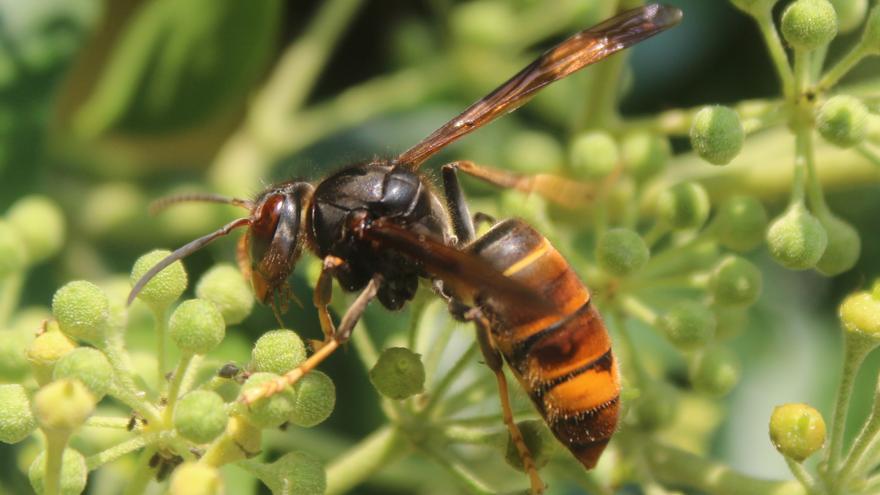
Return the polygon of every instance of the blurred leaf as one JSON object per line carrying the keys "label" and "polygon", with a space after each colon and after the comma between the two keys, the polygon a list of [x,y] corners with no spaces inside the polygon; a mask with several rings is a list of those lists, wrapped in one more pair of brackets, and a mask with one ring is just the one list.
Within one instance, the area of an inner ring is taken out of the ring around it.
{"label": "blurred leaf", "polygon": [[123,32],[118,46],[110,56],[107,69],[99,78],[95,89],[78,113],[75,124],[77,132],[87,136],[94,136],[111,130],[138,133],[166,133],[197,125],[247,96],[249,87],[260,74],[271,54],[281,18],[281,0],[260,0],[253,2],[242,0],[153,0],[142,7]]}

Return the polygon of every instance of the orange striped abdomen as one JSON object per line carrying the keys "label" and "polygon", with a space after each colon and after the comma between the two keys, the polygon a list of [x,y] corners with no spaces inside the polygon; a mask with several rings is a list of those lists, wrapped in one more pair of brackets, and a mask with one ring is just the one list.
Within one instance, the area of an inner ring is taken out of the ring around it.
{"label": "orange striped abdomen", "polygon": [[508,220],[497,225],[472,245],[471,249],[508,276],[536,290],[558,310],[554,315],[534,308],[511,307],[492,300],[489,293],[481,305],[491,319],[493,340],[557,438],[589,469],[594,467],[616,427],[619,411],[619,377],[610,339],[600,316],[592,305],[589,292],[566,261],[544,237],[521,220]]}

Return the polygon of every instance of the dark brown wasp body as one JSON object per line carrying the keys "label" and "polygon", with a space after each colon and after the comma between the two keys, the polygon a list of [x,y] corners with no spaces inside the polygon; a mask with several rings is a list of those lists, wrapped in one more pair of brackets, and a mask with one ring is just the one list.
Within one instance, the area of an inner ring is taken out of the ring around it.
{"label": "dark brown wasp body", "polygon": [[[679,23],[681,12],[672,6],[650,5],[629,11],[574,35],[548,51],[501,86],[398,157],[349,166],[317,183],[292,181],[273,186],[253,201],[202,195],[173,198],[167,201],[198,200],[227,202],[247,208],[251,214],[182,247],[151,269],[132,289],[131,299],[160,270],[237,227],[249,227],[238,249],[243,270],[249,274],[257,297],[266,304],[285,294],[286,283],[303,248],[324,260],[313,298],[325,337],[304,364],[242,398],[251,403],[297,381],[346,341],[367,304],[376,297],[388,309],[399,309],[415,295],[420,278],[433,279],[436,292],[446,299],[454,316],[474,322],[485,360],[495,374],[500,389],[504,419],[528,471],[534,493],[544,489],[511,414],[502,366],[505,360],[557,437],[588,469],[593,467],[616,427],[620,386],[609,336],[590,298],[590,293],[566,261],[540,233],[519,219],[501,221],[478,239],[456,172],[460,171],[497,185],[545,195],[564,204],[574,195],[588,197],[592,189],[562,178],[544,175],[524,177],[462,161],[442,167],[443,195],[417,169],[423,162],[450,143],[519,106],[544,86]],[[334,278],[344,290],[361,292],[336,326],[327,310]]]}

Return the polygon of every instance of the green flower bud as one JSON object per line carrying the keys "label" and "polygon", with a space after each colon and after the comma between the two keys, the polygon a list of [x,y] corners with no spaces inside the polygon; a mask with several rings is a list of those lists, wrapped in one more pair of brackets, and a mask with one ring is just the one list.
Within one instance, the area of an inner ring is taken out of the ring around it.
{"label": "green flower bud", "polygon": [[713,311],[717,323],[715,336],[717,340],[727,340],[732,339],[740,335],[746,327],[748,323],[748,310],[737,307],[732,307],[714,306]]}
{"label": "green flower bud", "polygon": [[196,443],[208,443],[224,432],[228,418],[223,400],[216,392],[205,390],[193,390],[180,399],[175,409],[173,419],[175,428],[181,436]]}
{"label": "green flower bud", "polygon": [[824,420],[817,410],[805,404],[793,403],[775,407],[770,420],[769,431],[771,440],[774,446],[781,454],[800,463],[822,448],[825,441],[826,429]]}
{"label": "green flower bud", "polygon": [[294,409],[288,419],[293,424],[303,427],[311,427],[321,423],[329,417],[335,407],[336,395],[335,385],[327,375],[314,369],[294,385],[295,398]]}
{"label": "green flower bud", "polygon": [[767,213],[760,201],[750,196],[732,196],[721,204],[715,220],[715,234],[718,241],[721,245],[738,252],[746,252],[753,249],[763,242],[768,222]]}
{"label": "green flower bud", "polygon": [[[177,261],[161,271],[146,284],[137,297],[158,311],[163,310],[180,297],[187,285],[187,276],[182,263]],[[133,285],[150,269],[171,253],[166,250],[155,250],[140,257],[135,263],[131,273],[130,280]]]}
{"label": "green flower bud", "polygon": [[608,176],[615,168],[620,160],[617,143],[611,135],[602,131],[583,132],[573,139],[570,147],[569,156],[571,168],[575,176],[584,179],[598,179]]}
{"label": "green flower bud", "polygon": [[746,13],[754,16],[758,16],[765,13],[769,13],[772,7],[778,0],[731,0],[731,3],[736,7]]}
{"label": "green flower bud", "polygon": [[211,466],[218,467],[258,455],[261,449],[262,431],[243,416],[234,415],[229,418],[225,433],[212,443],[200,461]]}
{"label": "green flower bud", "polygon": [[826,0],[796,0],[787,7],[783,13],[781,21],[781,32],[786,41],[796,50],[814,50],[829,43],[836,36],[838,27],[836,13],[833,6]]}
{"label": "green flower bud", "polygon": [[9,382],[14,383],[23,381],[30,369],[26,355],[26,350],[34,338],[33,331],[29,331],[17,329],[0,330],[0,382]]}
{"label": "green flower bud", "polygon": [[0,280],[12,274],[25,270],[27,261],[26,245],[17,230],[8,222],[0,220]]}
{"label": "green flower bud", "polygon": [[[59,482],[59,495],[80,495],[85,489],[88,471],[84,456],[72,448],[66,448],[62,455],[62,464]],[[46,468],[46,452],[41,452],[34,460],[30,467],[28,474],[31,486],[37,495],[45,494],[44,479]]]}
{"label": "green flower bud", "polygon": [[802,204],[795,204],[771,224],[767,233],[767,244],[771,255],[780,265],[793,270],[804,270],[814,267],[825,251],[828,241],[826,232],[819,220],[808,212]]}
{"label": "green flower bud", "polygon": [[223,493],[223,487],[222,478],[217,468],[203,463],[191,462],[187,462],[177,467],[172,475],[169,488],[169,495],[219,495]]}
{"label": "green flower bud", "polygon": [[270,464],[259,464],[251,468],[252,472],[272,491],[273,495],[291,494],[304,495],[323,495],[326,490],[326,475],[323,464],[320,460],[305,452],[290,452]]}
{"label": "green flower bud", "polygon": [[818,111],[816,122],[819,133],[829,142],[839,147],[846,148],[854,146],[862,142],[865,138],[867,130],[868,111],[865,105],[857,98],[847,95],[837,95],[827,100]]}
{"label": "green flower bud", "polygon": [[827,246],[822,256],[817,263],[816,268],[820,273],[829,276],[837,275],[851,269],[859,259],[861,248],[861,241],[858,231],[846,222],[832,215],[820,219],[827,234],[828,240]]}
{"label": "green flower bud", "polygon": [[81,347],[73,350],[59,359],[54,368],[53,379],[57,381],[66,378],[78,380],[84,384],[94,396],[96,401],[100,401],[110,390],[113,379],[113,369],[104,353],[96,349],[87,347]]}
{"label": "green flower bud", "polygon": [[831,0],[833,6],[838,16],[839,30],[842,33],[847,33],[853,31],[861,25],[865,18],[868,6],[868,0]]}
{"label": "green flower bud", "polygon": [[238,269],[228,264],[221,264],[215,266],[203,275],[196,287],[196,294],[198,298],[210,301],[216,305],[222,314],[227,325],[233,325],[239,323],[249,315],[254,305],[254,297],[249,284]]}
{"label": "green flower bud", "polygon": [[672,309],[658,319],[657,325],[671,343],[681,350],[694,350],[705,346],[715,336],[716,322],[713,314],[705,305],[689,300],[681,300]]}
{"label": "green flower bud", "polygon": [[850,295],[844,300],[839,309],[839,316],[846,331],[873,341],[880,341],[880,289],[880,282],[875,282],[874,292],[861,291]]}
{"label": "green flower bud", "polygon": [[715,303],[723,306],[742,307],[750,306],[756,302],[760,294],[762,286],[762,274],[752,263],[745,259],[737,256],[726,256],[717,266],[711,275],[710,286]]}
{"label": "green flower bud", "polygon": [[596,248],[596,255],[600,266],[611,274],[622,276],[630,274],[640,269],[648,261],[650,254],[649,250],[643,239],[634,231],[624,228],[614,228],[606,231],[598,240]]}
{"label": "green flower bud", "polygon": [[28,437],[36,428],[36,422],[31,410],[31,406],[24,388],[19,384],[5,384],[0,386],[0,442],[11,444],[17,443]]}
{"label": "green flower bud", "polygon": [[306,358],[306,348],[301,338],[294,331],[281,329],[267,332],[258,339],[252,351],[251,368],[255,371],[283,374],[301,364]]}
{"label": "green flower bud", "polygon": [[647,431],[655,431],[670,425],[674,419],[678,408],[678,398],[675,389],[664,382],[653,382],[641,389],[641,394],[633,403],[633,415],[639,427]]}
{"label": "green flower bud", "polygon": [[[261,428],[275,428],[286,422],[294,410],[296,399],[294,391],[290,387],[287,387],[268,398],[262,398],[249,405],[244,417],[254,425]],[[255,389],[272,380],[278,379],[279,375],[273,373],[259,372],[251,375],[243,386],[241,392],[243,394]]]}
{"label": "green flower bud", "polygon": [[57,322],[54,330],[47,331],[37,336],[26,349],[26,356],[32,367],[39,383],[45,383],[51,380],[52,373],[56,362],[64,355],[72,350],[76,347],[75,343],[57,329]]}
{"label": "green flower bud", "polygon": [[397,400],[401,400],[422,392],[425,379],[425,370],[419,354],[414,353],[408,349],[400,347],[392,347],[384,350],[369,373],[370,380],[374,387],[384,396]]}
{"label": "green flower bud", "polygon": [[666,138],[646,132],[635,132],[624,137],[621,143],[621,154],[625,168],[636,180],[644,180],[660,172],[665,166],[671,155],[670,145]]}
{"label": "green flower bud", "polygon": [[15,202],[7,212],[7,218],[10,224],[17,230],[26,247],[27,258],[30,264],[35,264],[55,255],[60,249],[63,244],[65,235],[65,222],[62,212],[54,202],[47,198],[33,195],[25,197]]}
{"label": "green flower bud", "polygon": [[[556,442],[551,433],[544,422],[540,420],[527,420],[516,423],[522,435],[536,468],[540,469],[548,463]],[[508,465],[521,472],[525,472],[522,461],[515,443],[508,432],[506,439],[505,459]]]}
{"label": "green flower bud", "polygon": [[700,184],[693,182],[681,182],[663,191],[658,197],[657,212],[659,220],[673,229],[695,229],[701,227],[708,217],[710,209],[708,194]]}
{"label": "green flower bud", "polygon": [[700,157],[714,165],[725,165],[738,155],[743,145],[745,138],[745,131],[736,111],[726,106],[705,106],[694,117],[690,131],[690,141],[692,147]]}
{"label": "green flower bud", "polygon": [[225,323],[219,310],[210,302],[199,299],[191,299],[180,304],[171,315],[169,322],[169,335],[182,352],[196,354],[206,354],[220,344],[225,336]]}
{"label": "green flower bud", "polygon": [[74,339],[98,345],[102,345],[106,337],[107,326],[109,315],[109,302],[105,293],[96,285],[86,281],[74,281],[66,284],[55,292],[52,302],[52,311],[62,332]]}
{"label": "green flower bud", "polygon": [[43,387],[35,394],[33,402],[33,411],[40,428],[47,432],[69,433],[80,427],[92,413],[96,402],[91,392],[79,380],[62,379],[51,383]]}
{"label": "green flower bud", "polygon": [[465,3],[457,6],[452,13],[450,23],[452,32],[456,38],[468,44],[474,44],[484,46],[496,46],[501,45],[511,40],[517,31],[517,22],[515,13],[507,2],[485,0]]}
{"label": "green flower bud", "polygon": [[564,152],[562,147],[556,139],[549,134],[532,131],[522,131],[513,136],[506,148],[505,156],[512,169],[529,173],[545,172],[558,170],[564,161]]}
{"label": "green flower bud", "polygon": [[695,390],[716,397],[726,396],[738,382],[740,377],[741,369],[739,362],[735,354],[727,348],[719,346],[713,346],[706,349],[701,353],[690,363],[689,376],[691,383]]}
{"label": "green flower bud", "polygon": [[867,53],[877,55],[875,54],[880,54],[880,5],[875,5],[869,12],[867,21],[865,26],[860,44]]}

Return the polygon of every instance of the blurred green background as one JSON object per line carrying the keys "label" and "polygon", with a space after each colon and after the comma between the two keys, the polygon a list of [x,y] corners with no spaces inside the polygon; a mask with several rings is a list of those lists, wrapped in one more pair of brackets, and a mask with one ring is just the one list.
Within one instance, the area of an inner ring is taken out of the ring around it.
{"label": "blurred green background", "polygon": [[[248,196],[275,180],[296,176],[317,179],[345,163],[394,154],[422,138],[468,104],[508,77],[540,49],[608,15],[599,0],[512,0],[508,2],[460,2],[449,0],[393,0],[350,2],[335,18],[352,17],[350,24],[315,18],[323,2],[267,0],[0,0],[0,212],[22,196],[37,192],[55,199],[64,209],[69,228],[63,253],[29,272],[20,306],[47,306],[55,289],[71,279],[101,280],[127,272],[136,257],[155,247],[172,248],[218,227],[231,213],[215,205],[184,205],[150,218],[148,202],[167,193],[200,190]],[[813,403],[829,418],[831,399],[839,373],[840,349],[835,310],[843,294],[868,284],[878,273],[880,187],[847,183],[828,191],[832,209],[857,227],[863,238],[862,258],[854,270],[834,279],[782,270],[763,251],[753,256],[764,272],[765,292],[747,331],[735,344],[744,362],[744,379],[732,396],[717,405],[726,418],[712,441],[712,455],[752,475],[787,479],[786,467],[767,439],[766,424],[773,405],[790,401]],[[724,1],[670,0],[686,12],[682,26],[631,49],[622,107],[625,115],[648,114],[672,108],[776,96],[778,86],[756,27]],[[571,107],[590,83],[588,74],[578,74],[541,94],[531,105],[450,147],[428,166],[429,175],[443,159],[470,158],[505,167],[515,166],[507,136],[530,128],[562,139],[571,133]],[[345,444],[363,437],[383,421],[375,393],[353,351],[338,352],[323,368],[338,384],[337,410],[323,426]],[[230,359],[246,359],[250,341],[276,324],[269,308],[261,307],[229,334],[224,352]],[[234,262],[233,238],[197,253],[185,262],[192,281],[215,262]],[[860,424],[872,399],[872,380],[880,363],[874,355],[859,377],[852,424]],[[366,318],[379,343],[407,325],[407,316],[372,309]],[[294,304],[284,320],[307,337],[320,335],[309,303],[302,310]],[[149,319],[143,315],[130,336],[134,346],[149,344]],[[663,361],[664,347],[651,332],[639,328],[639,341]],[[298,299],[308,302],[311,298],[302,266],[293,280]],[[0,474],[4,485],[27,489],[22,474],[6,468]],[[862,64],[853,79],[878,77],[878,65]],[[774,212],[781,208],[785,190],[763,197]],[[8,464],[17,462],[17,449],[0,444],[0,455]],[[467,182],[477,202],[495,192]],[[315,45],[294,53],[286,49],[304,38]],[[832,59],[851,39],[844,36],[831,47]],[[686,154],[688,142],[673,140],[674,150]],[[785,157],[766,167],[790,167]],[[780,149],[792,146],[789,140],[779,139]]]}

